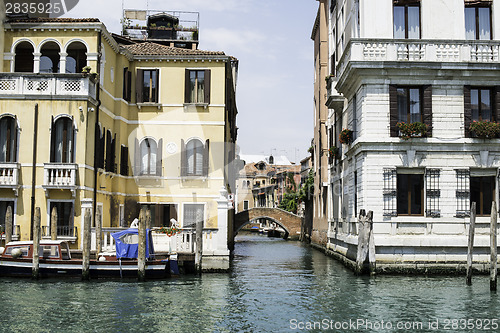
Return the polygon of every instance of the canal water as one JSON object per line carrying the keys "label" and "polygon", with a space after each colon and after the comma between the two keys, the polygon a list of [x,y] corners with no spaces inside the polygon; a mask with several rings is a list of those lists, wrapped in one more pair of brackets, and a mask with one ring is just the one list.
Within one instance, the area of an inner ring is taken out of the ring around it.
{"label": "canal water", "polygon": [[500,296],[489,292],[488,276],[474,277],[473,286],[467,287],[463,277],[413,277],[397,276],[357,277],[334,260],[301,243],[267,238],[259,235],[250,234],[237,237],[232,272],[225,274],[205,274],[201,276],[186,276],[165,281],[151,281],[143,283],[132,281],[94,281],[85,283],[78,281],[0,279],[0,332],[242,332],[304,332],[308,331],[359,332],[500,332]]}

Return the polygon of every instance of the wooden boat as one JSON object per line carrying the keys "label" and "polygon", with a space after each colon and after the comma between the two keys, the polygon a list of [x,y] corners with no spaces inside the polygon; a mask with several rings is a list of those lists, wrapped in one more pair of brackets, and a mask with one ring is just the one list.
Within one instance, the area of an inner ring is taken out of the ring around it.
{"label": "wooden boat", "polygon": [[[135,235],[133,228],[119,233],[123,240],[127,238],[130,243],[119,246],[117,240],[117,255],[102,255],[98,260],[90,260],[90,278],[137,278],[138,272],[137,254],[134,258],[127,258],[127,254],[134,253]],[[40,244],[39,257],[39,277],[82,277],[82,259],[71,258],[68,242],[60,240],[42,240]],[[33,247],[33,241],[18,241],[8,243],[0,257],[0,276],[25,277],[30,277],[32,273]],[[150,243],[146,265],[146,278],[151,279],[169,277],[172,270],[176,275],[177,262],[171,264],[169,259],[160,260],[155,258],[152,250],[152,242]],[[130,249],[124,255],[124,248]]]}

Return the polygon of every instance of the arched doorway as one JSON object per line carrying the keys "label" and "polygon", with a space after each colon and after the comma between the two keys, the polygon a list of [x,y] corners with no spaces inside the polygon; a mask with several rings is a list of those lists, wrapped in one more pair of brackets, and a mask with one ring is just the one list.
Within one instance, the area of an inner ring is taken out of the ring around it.
{"label": "arched doorway", "polygon": [[60,53],[60,48],[58,44],[54,42],[48,42],[43,45],[41,49],[40,66],[40,73],[59,73]]}
{"label": "arched doorway", "polygon": [[66,68],[66,73],[81,73],[83,68],[87,65],[87,55],[86,57],[87,50],[86,46],[81,42],[73,42],[67,47]]}
{"label": "arched doorway", "polygon": [[15,51],[14,72],[24,72],[33,73],[34,67],[34,49],[31,43],[27,42],[28,41],[23,41],[16,46]]}

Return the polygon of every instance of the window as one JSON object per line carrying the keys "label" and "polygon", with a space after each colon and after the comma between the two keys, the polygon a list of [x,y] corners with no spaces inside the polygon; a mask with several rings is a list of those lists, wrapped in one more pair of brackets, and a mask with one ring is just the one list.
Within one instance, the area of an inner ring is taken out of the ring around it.
{"label": "window", "polygon": [[128,67],[125,67],[123,71],[123,99],[128,102],[132,101],[131,100],[131,89],[132,75],[131,71],[128,70]]}
{"label": "window", "polygon": [[398,112],[399,116],[398,118],[399,122],[409,123],[420,122],[422,121],[422,112],[421,108],[422,104],[420,98],[420,88],[397,88]]}
{"label": "window", "polygon": [[210,70],[190,70],[186,69],[185,96],[185,103],[202,104],[210,104]]}
{"label": "window", "polygon": [[491,209],[492,201],[495,200],[495,176],[478,177],[474,177],[470,176],[470,203],[476,202],[476,212],[478,216],[482,215],[485,216],[491,214]]}
{"label": "window", "polygon": [[387,168],[383,170],[384,186],[383,190],[384,202],[384,211],[383,216],[397,216],[396,204],[397,192],[397,186],[396,182],[397,176],[397,172],[395,168]]}
{"label": "window", "polygon": [[137,69],[136,88],[136,93],[137,103],[159,103],[158,93],[159,94],[158,84],[159,76],[159,69],[153,69],[149,70]]}
{"label": "window", "polygon": [[394,39],[420,39],[420,8],[419,1],[410,1],[409,4],[394,5],[393,12],[393,21]]}
{"label": "window", "polygon": [[202,204],[186,204],[185,203],[184,208],[183,228],[195,228],[197,223],[200,222],[204,222],[204,205]]}
{"label": "window", "polygon": [[243,210],[248,210],[249,208],[249,202],[248,200],[244,200],[243,205]]}
{"label": "window", "polygon": [[79,42],[72,42],[67,49],[66,66],[66,73],[81,73],[83,68],[87,65],[87,57],[86,55],[87,51],[86,47],[83,43]]}
{"label": "window", "polygon": [[491,10],[490,6],[465,6],[465,34],[467,40],[488,40],[492,39],[491,30]]}
{"label": "window", "polygon": [[40,73],[58,73],[60,64],[60,53],[61,51],[58,44],[54,42],[48,42],[43,45],[41,49],[40,64]]}
{"label": "window", "polygon": [[456,211],[456,217],[463,217],[470,216],[470,199],[469,201],[470,195],[470,171],[466,169],[457,169],[456,172],[456,200],[457,204]]}
{"label": "window", "polygon": [[390,109],[390,135],[394,137],[399,137],[399,129],[397,125],[400,122],[408,123],[421,122],[427,125],[427,136],[431,136],[432,132],[432,86],[401,86],[389,85]]}
{"label": "window", "polygon": [[492,95],[490,89],[471,89],[471,112],[472,120],[479,121],[492,121],[492,99],[491,101]]}
{"label": "window", "polygon": [[97,157],[97,168],[99,168],[104,169],[105,165],[105,144],[106,140],[104,135],[105,131],[105,128],[101,129],[98,124],[97,126],[96,124],[96,141],[97,147],[96,151]]}
{"label": "window", "polygon": [[116,133],[113,138],[110,130],[108,130],[106,136],[106,157],[105,170],[108,172],[116,172],[115,159]]}
{"label": "window", "polygon": [[470,126],[473,121],[498,121],[500,114],[500,104],[498,99],[500,96],[497,89],[485,87],[476,87],[464,86],[464,117],[465,137],[472,137],[475,135],[470,130]]}
{"label": "window", "polygon": [[185,144],[183,140],[181,140],[181,144],[183,148],[182,159],[181,164],[182,176],[208,176],[209,158],[209,140],[206,140],[205,147],[200,140],[194,139]]}
{"label": "window", "polygon": [[129,172],[128,165],[128,157],[129,159],[128,147],[127,147],[123,145],[121,146],[120,159],[120,174],[124,176],[128,176]]}
{"label": "window", "polygon": [[74,211],[73,206],[73,202],[51,202],[49,211],[52,212],[53,208],[56,207],[57,213],[57,235],[65,237],[76,237],[75,232],[73,225]]}
{"label": "window", "polygon": [[9,116],[5,116],[0,118],[0,162],[4,162],[11,163],[17,161],[17,121],[15,117]]}
{"label": "window", "polygon": [[15,51],[15,63],[14,72],[26,72],[33,73],[34,67],[34,49],[31,43],[27,42],[21,42],[16,46]]}
{"label": "window", "polygon": [[74,144],[74,133],[73,120],[68,117],[61,117],[54,121],[52,117],[51,137],[51,147],[50,162],[55,163],[74,163],[74,154],[73,150]]}
{"label": "window", "polygon": [[397,211],[398,215],[423,215],[423,204],[424,200],[423,183],[423,174],[397,174]]}
{"label": "window", "polygon": [[141,141],[140,145],[136,151],[136,158],[137,160],[135,165],[139,167],[137,175],[152,175],[161,176],[162,160],[161,162],[162,146],[162,139],[159,140],[157,145],[154,139],[146,138]]}
{"label": "window", "polygon": [[440,187],[439,183],[440,175],[440,169],[427,169],[425,174],[426,178],[426,217],[440,217],[440,205],[439,207],[440,199]]}

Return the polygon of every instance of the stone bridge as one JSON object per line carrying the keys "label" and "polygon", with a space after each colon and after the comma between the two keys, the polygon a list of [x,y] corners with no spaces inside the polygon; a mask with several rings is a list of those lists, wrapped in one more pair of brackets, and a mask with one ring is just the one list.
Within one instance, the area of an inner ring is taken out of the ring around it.
{"label": "stone bridge", "polygon": [[285,230],[285,238],[299,239],[301,230],[302,218],[294,214],[278,208],[253,208],[240,212],[235,215],[234,226],[234,236],[246,225],[258,219],[266,219],[276,223]]}

